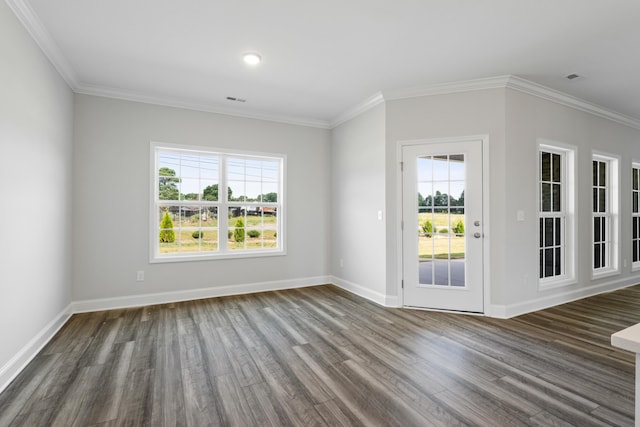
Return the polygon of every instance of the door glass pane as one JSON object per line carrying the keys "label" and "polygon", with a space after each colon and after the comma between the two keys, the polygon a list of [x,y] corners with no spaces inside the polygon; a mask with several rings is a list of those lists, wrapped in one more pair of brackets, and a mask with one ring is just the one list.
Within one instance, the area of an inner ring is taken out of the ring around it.
{"label": "door glass pane", "polygon": [[420,285],[452,286],[459,287],[465,286],[465,231],[466,225],[464,204],[465,176],[465,154],[426,156],[417,158],[417,179],[418,236],[419,262],[418,262]]}
{"label": "door glass pane", "polygon": [[449,155],[450,161],[450,181],[465,181],[464,155]]}
{"label": "door glass pane", "polygon": [[450,194],[449,192],[450,204],[452,206],[460,206],[460,207],[464,206],[464,181],[451,181],[450,184]]}
{"label": "door glass pane", "polygon": [[449,178],[448,156],[444,155],[445,156],[433,156],[433,180],[437,182],[447,182]]}
{"label": "door glass pane", "polygon": [[430,156],[418,158],[418,181],[421,182],[430,181],[432,178],[432,159]]}

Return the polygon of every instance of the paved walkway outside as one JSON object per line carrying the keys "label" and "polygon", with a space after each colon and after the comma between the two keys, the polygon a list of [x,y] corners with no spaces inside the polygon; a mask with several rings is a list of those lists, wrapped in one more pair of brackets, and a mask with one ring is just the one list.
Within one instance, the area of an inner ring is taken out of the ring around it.
{"label": "paved walkway outside", "polygon": [[465,259],[452,259],[450,263],[451,281],[448,280],[449,270],[449,260],[431,260],[419,262],[419,280],[420,284],[433,284],[432,279],[432,271],[435,264],[435,285],[465,286]]}

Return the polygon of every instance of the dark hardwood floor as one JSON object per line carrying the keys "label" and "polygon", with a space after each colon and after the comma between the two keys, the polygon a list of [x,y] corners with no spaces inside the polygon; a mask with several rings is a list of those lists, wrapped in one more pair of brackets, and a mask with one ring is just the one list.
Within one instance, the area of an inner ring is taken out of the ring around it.
{"label": "dark hardwood floor", "polygon": [[508,320],[411,310],[384,308],[330,285],[310,288],[74,315],[56,336],[0,396],[0,426],[142,426],[186,425],[275,426],[343,425],[348,426],[454,426],[471,425],[504,426],[516,425],[579,426],[633,425],[634,401],[634,355],[610,347],[610,334],[640,321],[640,285]]}

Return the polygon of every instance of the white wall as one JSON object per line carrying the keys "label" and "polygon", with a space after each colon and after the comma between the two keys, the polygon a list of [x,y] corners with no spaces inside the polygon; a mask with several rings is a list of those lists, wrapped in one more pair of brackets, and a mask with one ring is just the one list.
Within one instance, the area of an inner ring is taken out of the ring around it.
{"label": "white wall", "polygon": [[66,318],[64,312],[71,302],[71,235],[72,93],[4,2],[0,2],[0,140],[0,181],[2,185],[2,202],[0,210],[3,243],[0,247],[0,338],[0,390],[30,356]]}
{"label": "white wall", "polygon": [[[640,161],[640,131],[570,107],[511,89],[505,88],[387,101],[386,106],[387,164],[387,295],[397,295],[401,268],[398,264],[397,245],[399,231],[396,207],[398,202],[397,192],[388,189],[399,189],[397,147],[398,141],[479,135],[489,135],[490,202],[488,224],[489,260],[484,267],[489,269],[487,288],[489,299],[486,313],[497,317],[508,317],[636,283],[640,280],[640,272],[631,272],[630,172],[632,160]],[[576,236],[577,284],[540,291],[538,284],[537,170],[538,164],[537,145],[539,138],[577,146],[577,193]],[[620,274],[592,280],[591,226],[591,158],[593,149],[620,157],[620,201]],[[517,221],[516,214],[519,209],[525,213],[525,221]]]}
{"label": "white wall", "polygon": [[[292,285],[310,278],[327,277],[330,270],[328,257],[330,197],[329,191],[330,149],[330,131],[325,130],[90,96],[78,95],[75,102],[74,169],[74,249],[73,294],[74,301],[114,298],[121,298],[113,304],[117,306],[128,296],[224,287],[226,293],[233,292],[234,286],[274,281]],[[287,155],[286,203],[287,207],[287,256],[242,259],[149,264],[149,141],[278,153]],[[145,282],[136,282],[136,270],[145,270]],[[238,293],[248,288],[238,287]]]}
{"label": "white wall", "polygon": [[[631,159],[640,160],[640,131],[566,106],[513,90],[506,89],[507,132],[506,161],[506,234],[513,237],[504,243],[509,249],[504,255],[505,274],[511,278],[509,285],[501,288],[495,304],[504,304],[506,313],[511,314],[540,308],[638,282],[640,275],[631,271]],[[537,142],[539,138],[577,146],[577,208],[576,217],[577,245],[577,284],[544,291],[538,290],[538,238],[536,192],[537,188],[536,173],[538,165]],[[591,160],[593,149],[620,156],[621,185],[620,190],[621,211],[620,274],[592,281],[591,222],[591,182],[592,177]],[[516,210],[525,211],[525,222],[516,222]],[[627,266],[622,265],[626,258]]]}
{"label": "white wall", "polygon": [[418,97],[388,101],[386,107],[387,114],[386,125],[386,185],[389,190],[387,196],[387,294],[398,295],[398,285],[402,267],[398,262],[398,244],[400,237],[399,220],[397,213],[399,185],[399,159],[397,155],[398,141],[485,135],[489,136],[490,192],[490,218],[485,218],[485,227],[490,219],[490,229],[485,228],[487,238],[490,242],[490,259],[490,263],[484,266],[490,270],[489,289],[493,299],[506,285],[503,262],[506,250],[503,243],[506,238],[504,223],[505,205],[504,190],[506,182],[504,154],[505,150],[505,96],[502,88],[444,95]]}
{"label": "white wall", "polygon": [[[386,248],[385,221],[385,105],[380,105],[337,127],[333,131],[331,166],[332,221],[331,234],[331,270],[337,284],[369,298],[384,304],[386,293]],[[378,211],[383,212],[383,218],[378,220]]]}

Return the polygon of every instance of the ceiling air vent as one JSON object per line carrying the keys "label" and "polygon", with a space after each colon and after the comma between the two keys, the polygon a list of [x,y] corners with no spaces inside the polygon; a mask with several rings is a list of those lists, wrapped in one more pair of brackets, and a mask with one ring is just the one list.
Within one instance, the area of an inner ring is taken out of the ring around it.
{"label": "ceiling air vent", "polygon": [[569,80],[573,80],[581,77],[581,76],[575,73],[573,73],[568,75],[565,77]]}
{"label": "ceiling air vent", "polygon": [[226,99],[230,101],[238,102],[242,103],[246,102],[246,99],[243,99],[235,97],[227,96]]}

